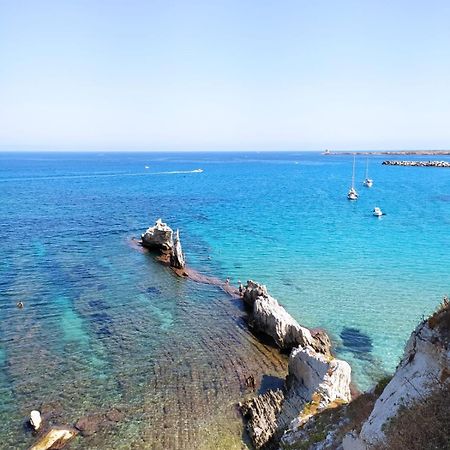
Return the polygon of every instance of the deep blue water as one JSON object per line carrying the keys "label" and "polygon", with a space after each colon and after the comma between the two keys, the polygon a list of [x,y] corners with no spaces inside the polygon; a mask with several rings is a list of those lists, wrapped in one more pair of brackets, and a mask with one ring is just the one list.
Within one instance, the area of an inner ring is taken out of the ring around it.
{"label": "deep blue water", "polygon": [[[346,199],[352,168],[351,156],[325,156],[314,153],[96,153],[0,153],[0,425],[0,437],[4,442],[29,444],[31,437],[21,429],[21,421],[36,404],[50,398],[63,417],[119,405],[125,410],[133,405],[131,417],[114,431],[115,448],[126,448],[132,438],[136,448],[158,448],[147,420],[161,436],[162,429],[224,429],[207,423],[208,414],[193,413],[186,404],[174,402],[176,413],[166,406],[158,419],[162,404],[189,394],[178,392],[187,378],[193,399],[211,391],[216,403],[206,400],[201,404],[224,405],[219,392],[228,383],[223,379],[224,363],[214,366],[211,358],[223,342],[209,346],[215,335],[227,337],[227,352],[242,352],[243,362],[255,347],[241,330],[232,344],[234,331],[226,331],[228,314],[239,316],[238,309],[227,297],[216,288],[176,279],[164,268],[129,245],[129,238],[139,235],[159,217],[180,230],[188,264],[199,271],[234,281],[252,278],[263,283],[299,322],[310,327],[323,327],[331,334],[338,355],[351,363],[357,384],[365,389],[386,372],[394,371],[406,339],[419,319],[434,309],[449,289],[450,169],[381,166],[383,157],[371,156],[369,169],[375,185],[371,190],[362,186],[366,158],[357,158],[356,176],[360,199],[353,203]],[[199,437],[187,434],[160,443],[161,447],[186,448]],[[228,434],[237,433],[237,419],[226,416],[229,405],[223,411],[225,422],[235,421]],[[375,205],[387,214],[378,220],[370,214]],[[172,417],[180,422],[156,426]],[[19,300],[25,303],[23,311],[14,307]],[[107,435],[102,435],[99,445],[106,445]],[[229,447],[240,445],[230,437]],[[219,406],[208,413],[218,416]],[[202,173],[190,172],[201,167]]]}

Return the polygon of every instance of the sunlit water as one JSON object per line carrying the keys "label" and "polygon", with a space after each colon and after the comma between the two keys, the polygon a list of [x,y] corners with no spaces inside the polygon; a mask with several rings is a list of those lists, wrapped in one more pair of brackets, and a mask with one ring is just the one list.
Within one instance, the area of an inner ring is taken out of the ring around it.
{"label": "sunlit water", "polygon": [[[234,405],[246,394],[245,377],[252,373],[268,385],[284,374],[268,347],[259,344],[246,330],[239,304],[215,287],[178,279],[148,255],[135,250],[128,242],[160,217],[179,229],[190,266],[205,273],[237,281],[251,278],[262,282],[302,325],[325,328],[331,335],[338,355],[351,363],[357,385],[365,389],[386,372],[394,370],[406,340],[419,318],[433,310],[449,289],[450,169],[387,167],[381,165],[382,157],[371,157],[369,169],[375,185],[372,189],[363,188],[365,158],[357,160],[357,186],[361,199],[353,203],[345,199],[351,178],[352,157],[297,153],[205,154],[5,154],[0,155],[0,441],[7,448],[24,448],[34,440],[23,424],[30,409],[42,408],[55,423],[72,424],[81,416],[120,409],[124,419],[72,444],[76,448],[202,448],[240,448],[242,425]],[[387,214],[378,220],[370,214],[374,206],[380,206]],[[23,300],[25,308],[19,311],[15,304]]]}

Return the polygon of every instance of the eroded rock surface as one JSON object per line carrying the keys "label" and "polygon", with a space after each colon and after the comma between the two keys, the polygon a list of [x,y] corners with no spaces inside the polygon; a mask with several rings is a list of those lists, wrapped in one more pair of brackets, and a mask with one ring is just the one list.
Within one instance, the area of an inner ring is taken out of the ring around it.
{"label": "eroded rock surface", "polygon": [[255,331],[270,336],[281,349],[288,350],[298,346],[309,346],[322,353],[330,355],[331,343],[327,335],[322,331],[318,331],[314,337],[310,330],[302,326],[280,305],[276,299],[269,295],[266,286],[249,280],[242,291],[242,295],[245,305],[250,311],[249,321]]}
{"label": "eroded rock surface", "polygon": [[166,262],[175,269],[183,269],[185,266],[185,260],[181,245],[179,234],[179,229],[174,233],[170,227],[160,219],[158,219],[154,226],[148,228],[141,236],[141,245],[151,250],[155,250],[160,253],[164,262]]}
{"label": "eroded rock surface", "polygon": [[241,406],[241,410],[245,420],[247,420],[247,427],[250,437],[256,448],[268,447],[271,440],[276,433],[277,429],[277,417],[281,410],[284,398],[284,392],[279,389],[274,391],[270,390],[263,394],[248,401]]}

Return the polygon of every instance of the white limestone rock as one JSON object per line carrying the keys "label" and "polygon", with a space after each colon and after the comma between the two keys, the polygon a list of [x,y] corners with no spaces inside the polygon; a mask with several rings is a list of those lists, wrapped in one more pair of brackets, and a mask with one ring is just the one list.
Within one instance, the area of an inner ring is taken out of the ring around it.
{"label": "white limestone rock", "polygon": [[308,347],[304,348],[299,347],[292,350],[289,360],[289,375],[295,378],[296,382],[301,383],[306,390],[307,397],[312,397],[315,392],[320,395],[319,409],[325,408],[328,404],[337,400],[347,403],[351,400],[350,386],[351,378],[351,369],[349,364],[345,361],[334,358],[330,359]]}
{"label": "white limestone rock", "polygon": [[40,428],[42,421],[41,415],[39,411],[35,410],[34,410],[30,412],[30,417],[29,421],[31,425],[36,431]]}
{"label": "white limestone rock", "polygon": [[165,223],[164,223],[160,217],[156,222],[154,226],[150,227],[143,233],[141,237],[141,241],[143,246],[149,248],[155,248],[159,250],[167,252],[172,250],[174,242],[173,241],[173,230]]}
{"label": "white limestone rock", "polygon": [[330,353],[331,343],[325,332],[319,332],[313,337],[309,329],[303,327],[280,305],[276,299],[269,295],[266,286],[262,285],[251,280],[249,280],[242,292],[242,296],[245,304],[250,310],[250,323],[255,331],[269,335],[281,349],[290,349],[297,346],[311,346],[317,351],[329,355]]}
{"label": "white limestone rock", "polygon": [[185,260],[181,245],[181,242],[179,236],[179,230],[177,229],[174,237],[173,244],[172,252],[170,258],[170,265],[175,268],[179,269],[183,269],[185,266]]}

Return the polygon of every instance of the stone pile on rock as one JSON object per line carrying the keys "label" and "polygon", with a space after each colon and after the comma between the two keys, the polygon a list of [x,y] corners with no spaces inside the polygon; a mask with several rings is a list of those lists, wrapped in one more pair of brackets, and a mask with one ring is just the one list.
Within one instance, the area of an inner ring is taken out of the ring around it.
{"label": "stone pile on rock", "polygon": [[182,251],[181,242],[179,236],[179,229],[174,233],[170,227],[160,219],[158,219],[154,226],[148,228],[141,236],[141,242],[142,246],[151,250],[156,251],[160,254],[162,260],[168,263],[172,267],[176,269],[183,269],[185,266],[185,259]]}
{"label": "stone pile on rock", "polygon": [[389,160],[385,160],[387,161],[383,161],[382,165],[401,166],[427,167],[436,167],[449,168],[450,166],[450,162],[444,161],[409,161]]}

